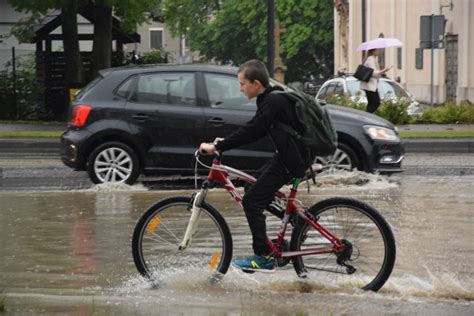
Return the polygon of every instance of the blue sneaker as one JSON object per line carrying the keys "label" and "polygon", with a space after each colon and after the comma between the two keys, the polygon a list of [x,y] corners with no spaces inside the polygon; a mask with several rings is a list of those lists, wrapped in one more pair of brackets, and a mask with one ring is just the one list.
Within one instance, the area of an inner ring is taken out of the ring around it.
{"label": "blue sneaker", "polygon": [[257,272],[255,271],[264,272],[275,272],[275,258],[271,256],[264,256],[254,255],[246,259],[237,259],[232,262],[234,266],[241,269],[245,272]]}

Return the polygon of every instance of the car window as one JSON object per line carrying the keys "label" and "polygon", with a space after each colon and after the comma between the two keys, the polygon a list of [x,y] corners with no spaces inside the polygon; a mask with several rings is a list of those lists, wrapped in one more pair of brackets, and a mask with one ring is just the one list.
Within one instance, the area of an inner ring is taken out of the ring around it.
{"label": "car window", "polygon": [[325,87],[321,88],[319,93],[318,94],[318,99],[322,99],[321,100],[325,98],[326,97],[326,93],[328,88],[328,86],[323,86]]}
{"label": "car window", "polygon": [[360,81],[356,80],[347,80],[346,83],[349,95],[350,96],[355,96],[360,94],[363,93],[360,89]]}
{"label": "car window", "polygon": [[394,91],[396,97],[399,98],[406,97],[404,98],[409,98],[409,96],[407,92],[400,86],[396,83],[394,82],[386,81],[385,83],[391,87],[392,91]]}
{"label": "car window", "polygon": [[205,73],[204,75],[208,99],[211,107],[242,110],[251,110],[255,111],[256,107],[256,103],[255,100],[248,100],[240,90],[240,86],[237,77],[225,75],[209,73]]}
{"label": "car window", "polygon": [[344,95],[344,91],[343,87],[341,83],[337,83],[337,84],[334,90],[334,95],[344,96],[342,95]]}
{"label": "car window", "polygon": [[[334,96],[338,94],[337,90],[339,83],[337,82],[331,82],[333,83],[329,83],[326,88],[318,98],[323,100],[329,97]],[[341,95],[344,93],[342,92],[340,95]],[[342,90],[342,85],[341,88]]]}
{"label": "car window", "polygon": [[328,86],[327,90],[326,92],[327,96],[331,96],[335,94],[334,93],[337,83],[330,83]]}
{"label": "car window", "polygon": [[397,91],[396,91],[394,86],[388,82],[383,80],[380,80],[378,86],[378,91],[381,98],[389,98],[387,99],[393,98],[400,97],[402,96],[397,95]]}
{"label": "car window", "polygon": [[196,99],[196,95],[194,75],[193,73],[171,73],[166,72],[162,73],[148,74],[141,75],[138,79],[134,93],[132,95],[131,100],[142,103],[170,104],[191,105],[195,105]]}
{"label": "car window", "polygon": [[76,93],[74,97],[75,100],[79,100],[89,91],[99,82],[103,79],[103,76],[99,75]]}
{"label": "car window", "polygon": [[135,77],[132,77],[130,78],[124,82],[116,89],[115,94],[123,98],[128,98],[132,88],[133,87],[132,82],[134,82]]}

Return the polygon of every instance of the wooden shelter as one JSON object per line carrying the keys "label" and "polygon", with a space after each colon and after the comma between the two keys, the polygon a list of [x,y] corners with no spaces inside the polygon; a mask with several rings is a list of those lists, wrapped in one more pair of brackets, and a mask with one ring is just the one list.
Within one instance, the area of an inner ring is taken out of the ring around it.
{"label": "wooden shelter", "polygon": [[[55,10],[45,17],[39,25],[34,26],[33,30],[35,35],[30,43],[36,43],[36,75],[38,84],[43,88],[38,100],[38,106],[47,118],[62,119],[67,115],[67,110],[70,99],[70,88],[80,88],[93,79],[91,74],[92,56],[92,52],[81,51],[81,56],[84,69],[84,74],[85,82],[75,83],[75,87],[70,87],[66,86],[65,73],[65,63],[64,52],[60,51],[52,51],[52,41],[62,41],[64,35],[50,33],[62,25],[62,14],[60,10]],[[122,31],[120,20],[116,17],[112,17],[112,40],[115,41],[115,51],[112,52],[112,59],[111,63],[112,67],[121,66],[124,60],[123,47],[124,44],[140,42],[140,35],[136,33],[128,34]],[[78,33],[79,41],[93,41],[93,34],[84,34]],[[94,25],[93,16],[85,10],[78,13]]]}

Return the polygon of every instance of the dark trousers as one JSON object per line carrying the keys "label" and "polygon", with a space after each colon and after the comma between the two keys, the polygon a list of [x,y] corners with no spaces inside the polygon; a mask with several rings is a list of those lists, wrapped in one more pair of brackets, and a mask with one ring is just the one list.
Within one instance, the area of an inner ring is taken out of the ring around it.
{"label": "dark trousers", "polygon": [[289,182],[293,177],[287,170],[276,154],[262,169],[262,173],[258,178],[255,184],[247,188],[242,203],[253,238],[253,249],[255,254],[260,255],[265,255],[270,253],[267,241],[268,239],[266,232],[266,216],[262,213],[273,199],[275,194],[281,187]]}
{"label": "dark trousers", "polygon": [[381,103],[379,94],[377,89],[375,92],[365,90],[366,95],[368,103],[367,105],[366,112],[373,113],[376,111],[380,104]]}

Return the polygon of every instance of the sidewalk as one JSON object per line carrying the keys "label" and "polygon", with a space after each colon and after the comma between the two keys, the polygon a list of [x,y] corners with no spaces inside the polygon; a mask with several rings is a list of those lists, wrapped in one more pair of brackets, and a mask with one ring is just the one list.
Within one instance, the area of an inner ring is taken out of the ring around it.
{"label": "sidewalk", "polygon": [[[474,138],[451,138],[446,139],[440,138],[413,138],[409,139],[403,139],[406,153],[436,153],[440,152],[447,153],[474,153]],[[59,139],[0,139],[0,152],[17,153],[23,152],[26,153],[39,153],[50,154],[59,153]],[[403,125],[397,126],[400,131],[430,131],[453,130],[474,130],[474,125],[470,124],[465,124],[461,125],[455,124],[416,124],[412,125]],[[46,125],[24,124],[0,124],[0,131],[62,131],[66,130],[66,125]]]}

